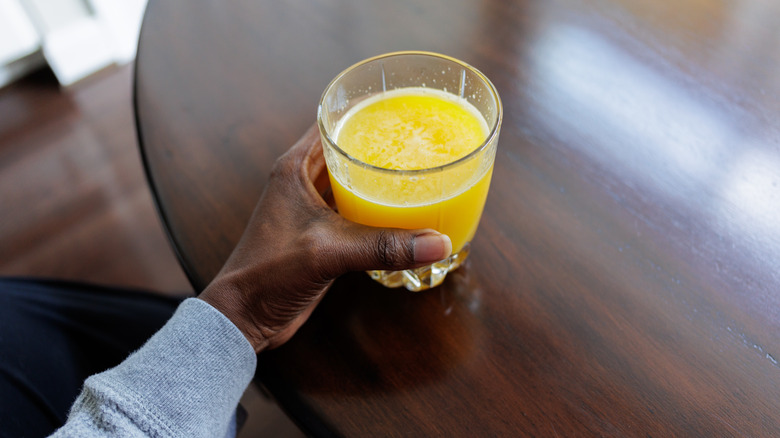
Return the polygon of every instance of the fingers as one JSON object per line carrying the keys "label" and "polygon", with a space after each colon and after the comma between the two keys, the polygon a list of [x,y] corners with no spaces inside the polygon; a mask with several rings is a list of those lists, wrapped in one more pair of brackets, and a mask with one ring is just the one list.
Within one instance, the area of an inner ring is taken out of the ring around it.
{"label": "fingers", "polygon": [[332,249],[338,256],[336,259],[342,262],[340,274],[351,271],[372,270],[400,270],[411,269],[443,260],[451,255],[452,247],[449,237],[430,229],[418,230],[382,229],[352,224],[338,240]]}
{"label": "fingers", "polygon": [[[336,215],[332,210],[325,211],[317,209],[318,214],[330,216],[331,220],[321,221],[320,225],[327,225],[318,236],[329,242],[324,246],[329,256],[319,260],[330,260],[324,271],[331,273],[333,278],[349,271],[374,270],[402,270],[415,268],[443,260],[450,256],[452,247],[449,237],[431,229],[416,230],[384,229],[365,226],[353,223],[341,218],[333,220]],[[298,187],[309,194],[310,206],[332,206],[332,197],[329,193],[330,187],[318,129],[314,124],[280,161],[283,168],[298,170],[291,172],[282,172],[288,177],[297,174],[297,179],[304,187]]]}
{"label": "fingers", "polygon": [[294,159],[302,161],[307,155],[316,155],[320,149],[321,151],[320,137],[317,125],[313,124],[293,146],[280,158],[283,159],[293,157]]}
{"label": "fingers", "polygon": [[450,238],[446,235],[439,233],[434,230],[427,230],[425,233],[416,235],[414,239],[414,262],[417,264],[428,264],[440,261],[450,256],[452,251],[452,246]]}
{"label": "fingers", "polygon": [[306,161],[308,165],[307,174],[305,175],[312,184],[315,190],[332,209],[334,202],[332,198],[331,188],[325,160],[319,139],[316,139],[308,151]]}
{"label": "fingers", "polygon": [[318,206],[331,206],[330,184],[323,154],[319,132],[316,125],[312,125],[290,149],[276,161],[271,176],[272,183],[277,182],[298,192],[296,198],[301,195],[306,195],[305,199]]}

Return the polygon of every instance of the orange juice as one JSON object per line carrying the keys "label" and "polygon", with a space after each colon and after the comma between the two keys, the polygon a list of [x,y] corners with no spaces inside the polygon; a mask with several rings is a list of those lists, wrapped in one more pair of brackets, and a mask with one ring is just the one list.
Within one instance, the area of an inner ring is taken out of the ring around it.
{"label": "orange juice", "polygon": [[[354,107],[344,116],[334,132],[335,143],[348,155],[362,162],[389,171],[384,173],[355,166],[336,177],[329,167],[332,187],[339,213],[352,221],[372,226],[414,229],[431,228],[448,235],[452,241],[453,253],[459,252],[475,233],[487,195],[493,166],[492,161],[468,156],[485,143],[489,132],[487,123],[480,113],[464,99],[442,91],[423,88],[405,88],[382,93],[367,99]],[[444,166],[440,172],[415,172]],[[399,178],[397,170],[405,176]]]}

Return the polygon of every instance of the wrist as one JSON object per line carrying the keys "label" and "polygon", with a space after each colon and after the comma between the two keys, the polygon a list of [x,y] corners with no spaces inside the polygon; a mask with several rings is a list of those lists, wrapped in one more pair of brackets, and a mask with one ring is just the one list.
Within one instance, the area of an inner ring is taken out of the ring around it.
{"label": "wrist", "polygon": [[257,354],[268,347],[270,343],[267,337],[258,326],[249,308],[242,303],[241,292],[237,288],[217,282],[213,282],[197,297],[204,301],[216,309],[232,322],[241,332],[246,338]]}

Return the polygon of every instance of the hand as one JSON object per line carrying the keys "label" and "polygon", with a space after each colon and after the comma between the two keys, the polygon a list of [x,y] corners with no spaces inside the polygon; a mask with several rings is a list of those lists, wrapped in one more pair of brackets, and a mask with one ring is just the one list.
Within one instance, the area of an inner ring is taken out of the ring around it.
{"label": "hand", "polygon": [[200,297],[227,316],[244,334],[257,351],[278,346],[289,340],[309,316],[335,278],[349,271],[412,269],[449,257],[452,248],[450,238],[433,230],[409,230],[373,228],[353,223],[341,217],[330,208],[322,196],[329,186],[319,135],[315,125],[284,155],[277,160],[268,183],[238,244],[222,269]]}

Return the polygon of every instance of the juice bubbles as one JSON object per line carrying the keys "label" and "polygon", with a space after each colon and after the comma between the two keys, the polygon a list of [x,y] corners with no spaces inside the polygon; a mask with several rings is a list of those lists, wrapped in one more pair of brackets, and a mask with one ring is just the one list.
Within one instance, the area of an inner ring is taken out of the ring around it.
{"label": "juice bubbles", "polygon": [[427,266],[401,271],[368,271],[372,278],[389,287],[403,286],[412,291],[420,291],[440,284],[450,270],[456,269],[469,254],[469,243],[475,234],[488,193],[502,117],[502,107],[496,89],[484,75],[469,65],[448,56],[427,52],[395,52],[364,60],[343,71],[326,87],[318,107],[318,121],[327,168],[339,214],[352,221],[372,226],[413,229],[431,228],[448,235],[452,241],[453,253],[449,258]]}
{"label": "juice bubbles", "polygon": [[[344,117],[334,133],[336,143],[345,153],[362,162],[384,169],[411,171],[440,167],[464,158],[484,143],[489,133],[486,122],[477,110],[465,100],[442,91],[422,88],[403,88],[373,96],[354,107]],[[481,166],[479,160],[467,161],[450,169],[427,175],[401,179],[357,171],[350,172],[348,181],[340,181],[331,173],[331,182],[339,213],[352,221],[372,226],[414,229],[431,228],[448,235],[452,241],[454,254],[460,252],[475,233],[487,195],[492,169],[492,162],[487,166]]]}

